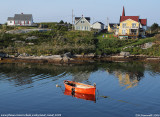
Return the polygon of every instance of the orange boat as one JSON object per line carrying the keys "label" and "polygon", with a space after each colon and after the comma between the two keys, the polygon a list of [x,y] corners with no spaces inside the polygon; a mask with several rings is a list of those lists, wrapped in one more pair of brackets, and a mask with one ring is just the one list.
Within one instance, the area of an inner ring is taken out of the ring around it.
{"label": "orange boat", "polygon": [[69,81],[65,80],[64,83],[66,89],[73,92],[78,93],[89,94],[93,94],[94,96],[96,91],[96,87],[95,83],[94,86],[81,83],[72,81]]}
{"label": "orange boat", "polygon": [[66,89],[65,90],[64,95],[67,95],[75,97],[81,99],[92,101],[96,102],[96,100],[95,95],[91,94],[75,93],[71,93],[73,92]]}

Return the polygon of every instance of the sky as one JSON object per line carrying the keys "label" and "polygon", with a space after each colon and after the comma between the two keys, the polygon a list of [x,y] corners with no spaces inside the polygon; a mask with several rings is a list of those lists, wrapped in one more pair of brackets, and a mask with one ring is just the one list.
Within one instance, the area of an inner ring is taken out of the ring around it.
{"label": "sky", "polygon": [[4,23],[7,22],[7,17],[13,17],[15,13],[16,14],[24,13],[25,14],[32,14],[34,19],[34,22],[58,22],[61,20],[72,23],[72,9],[73,9],[75,17],[79,17],[83,15],[85,17],[90,17],[91,19],[91,23],[98,21],[102,22],[107,25],[107,16],[109,20],[109,23],[119,23],[119,18],[122,13],[123,5],[125,8],[126,16],[140,16],[140,18],[147,18],[148,27],[154,23],[158,23],[160,26],[160,12],[159,14],[160,8],[160,0],[0,0],[0,23]]}

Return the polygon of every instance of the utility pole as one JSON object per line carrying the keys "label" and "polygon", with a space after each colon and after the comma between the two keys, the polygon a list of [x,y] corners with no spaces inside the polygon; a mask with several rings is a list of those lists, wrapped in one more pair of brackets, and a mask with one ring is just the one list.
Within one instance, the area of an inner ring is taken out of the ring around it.
{"label": "utility pole", "polygon": [[107,27],[109,24],[109,18],[107,16]]}
{"label": "utility pole", "polygon": [[94,22],[94,16],[93,18],[93,24]]}
{"label": "utility pole", "polygon": [[73,21],[73,16],[74,18],[73,13],[73,8],[72,10],[72,32],[74,30]]}

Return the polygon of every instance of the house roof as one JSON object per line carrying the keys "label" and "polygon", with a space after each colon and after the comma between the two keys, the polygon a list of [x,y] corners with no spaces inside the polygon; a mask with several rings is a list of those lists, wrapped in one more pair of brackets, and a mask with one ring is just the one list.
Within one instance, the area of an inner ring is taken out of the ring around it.
{"label": "house roof", "polygon": [[15,14],[15,15],[14,19],[17,20],[31,20],[32,18],[32,14]]}
{"label": "house roof", "polygon": [[139,20],[142,25],[142,26],[146,26],[147,24],[147,19],[139,19]]}
{"label": "house roof", "polygon": [[147,19],[139,19],[139,16],[125,16],[125,10],[123,6],[122,16],[120,16],[120,22],[122,22],[126,20],[131,19],[137,22],[139,22],[143,25],[141,26],[146,26],[147,24]]}
{"label": "house roof", "polygon": [[84,18],[89,24],[90,26],[90,20],[87,20],[89,18],[90,19],[88,16],[86,20],[86,18],[87,17],[82,17],[84,16],[80,17],[80,19],[77,18],[77,21],[75,18],[75,24],[76,24],[80,21],[82,21],[80,20]]}
{"label": "house roof", "polygon": [[14,17],[8,17],[8,20],[14,20]]}
{"label": "house roof", "polygon": [[15,14],[15,16],[13,17],[8,17],[8,20],[32,20],[32,14]]}
{"label": "house roof", "polygon": [[139,22],[139,16],[120,16],[120,22],[122,22],[126,20],[131,19],[137,22]]}
{"label": "house roof", "polygon": [[[86,20],[90,21],[90,17],[85,17]],[[75,20],[78,20],[82,17],[75,17]]]}

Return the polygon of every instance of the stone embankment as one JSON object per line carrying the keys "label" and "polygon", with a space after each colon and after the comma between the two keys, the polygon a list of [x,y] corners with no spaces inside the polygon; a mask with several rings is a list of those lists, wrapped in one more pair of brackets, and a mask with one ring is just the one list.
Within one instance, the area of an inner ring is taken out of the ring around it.
{"label": "stone embankment", "polygon": [[16,63],[20,62],[23,63],[45,63],[62,64],[79,64],[92,63],[97,61],[101,61],[105,62],[103,61],[114,62],[131,62],[135,61],[144,62],[160,62],[160,57],[150,57],[141,55],[137,56],[133,55],[127,56],[113,55],[115,56],[99,56],[83,55],[76,55],[69,57],[70,56],[53,55],[51,56],[42,56],[36,57],[38,56],[19,57],[12,57],[0,59],[0,63]]}
{"label": "stone embankment", "polygon": [[19,62],[28,63],[46,63],[63,64],[79,64],[92,63],[97,61],[101,61],[118,62],[131,62],[135,61],[148,62],[160,62],[160,57],[152,57],[144,55],[130,55],[130,53],[126,52],[121,52],[120,54],[114,55],[106,55],[100,56],[102,55],[97,56],[93,54],[81,55],[71,55],[71,53],[69,52],[62,55],[58,55],[44,56],[28,56],[30,55],[23,53],[25,54],[21,54],[17,56],[15,56],[7,55],[3,53],[0,54],[0,63],[15,63]]}

